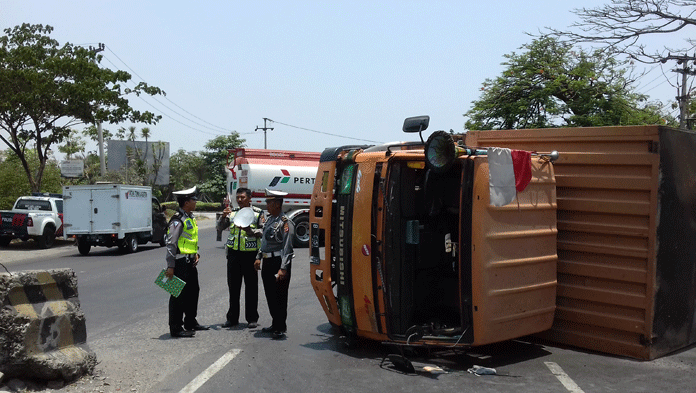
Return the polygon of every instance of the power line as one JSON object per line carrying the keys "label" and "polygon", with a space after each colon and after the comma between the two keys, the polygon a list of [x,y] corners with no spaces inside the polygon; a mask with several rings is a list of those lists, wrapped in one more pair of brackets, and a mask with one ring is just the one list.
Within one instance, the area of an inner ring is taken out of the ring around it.
{"label": "power line", "polygon": [[268,121],[294,128],[331,136],[349,139],[367,142],[375,143],[380,144],[384,142],[375,141],[364,139],[350,137],[343,135],[332,134],[327,132],[320,131],[292,125],[284,123],[270,119],[268,119]]}
{"label": "power line", "polygon": [[[153,96],[152,98],[166,108],[189,121],[193,123],[208,129],[215,131],[236,132],[235,130],[231,130],[223,127],[218,126],[207,121],[193,114],[177,104],[171,100],[165,95],[162,95],[165,99],[178,108],[182,110],[191,116],[211,126],[217,128],[215,129],[211,128],[202,124],[196,122],[180,114],[163,104]],[[147,83],[142,77],[127,64],[114,52],[106,45],[106,49],[111,53],[122,63],[135,75],[143,82]],[[114,63],[107,59],[114,67],[118,68]]]}

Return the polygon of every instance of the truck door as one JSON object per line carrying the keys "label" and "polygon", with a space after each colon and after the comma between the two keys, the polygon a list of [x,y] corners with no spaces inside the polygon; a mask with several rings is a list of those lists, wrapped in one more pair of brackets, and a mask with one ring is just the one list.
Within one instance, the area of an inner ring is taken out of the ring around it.
{"label": "truck door", "polygon": [[113,199],[118,197],[117,190],[109,188],[110,189],[96,189],[91,191],[91,205],[89,210],[91,217],[91,233],[112,233],[119,230],[120,224],[118,206],[119,204]]}

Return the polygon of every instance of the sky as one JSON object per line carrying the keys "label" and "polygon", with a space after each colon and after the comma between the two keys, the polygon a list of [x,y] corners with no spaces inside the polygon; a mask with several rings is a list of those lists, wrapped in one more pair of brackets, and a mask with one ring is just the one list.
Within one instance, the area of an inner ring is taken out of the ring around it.
{"label": "sky", "polygon": [[[571,8],[601,6],[610,0],[589,0],[569,2],[555,0],[519,1],[374,1],[223,1],[73,0],[0,0],[0,28],[4,29],[25,23],[50,25],[55,28],[51,36],[60,42],[92,47],[104,43],[102,66],[131,72],[133,84],[143,81],[165,90],[166,97],[132,96],[129,100],[132,107],[164,116],[157,125],[134,124],[138,129],[149,126],[152,140],[169,141],[171,150],[201,151],[208,140],[237,131],[247,147],[320,152],[327,147],[355,144],[375,144],[418,139],[416,135],[401,132],[405,117],[430,115],[430,125],[423,138],[437,130],[464,132],[465,114],[480,96],[482,82],[502,74],[504,57],[533,39],[528,35],[546,27],[565,28],[577,20]],[[637,91],[664,102],[675,99],[676,90],[663,75],[663,71],[673,83],[677,76],[667,68],[649,67],[645,76],[639,80]],[[103,125],[112,132],[132,124]],[[264,139],[264,117],[268,130]]]}

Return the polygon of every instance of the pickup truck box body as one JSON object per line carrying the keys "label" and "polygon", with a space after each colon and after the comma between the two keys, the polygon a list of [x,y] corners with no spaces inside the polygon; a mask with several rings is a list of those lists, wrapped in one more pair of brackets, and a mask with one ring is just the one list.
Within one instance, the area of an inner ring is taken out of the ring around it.
{"label": "pickup truck box body", "polygon": [[22,196],[17,199],[11,211],[0,211],[1,222],[0,231],[0,246],[7,246],[12,239],[18,238],[24,240],[35,239],[41,248],[48,248],[52,246],[56,236],[63,236],[63,201],[59,194],[37,194],[30,196]]}
{"label": "pickup truck box body", "polygon": [[[77,236],[78,245],[82,244],[81,253],[86,254],[83,250],[88,245],[92,246],[100,245],[109,247],[115,245],[134,252],[139,244],[143,244],[149,241],[163,243],[164,230],[166,226],[166,220],[159,210],[159,202],[152,197],[152,191],[150,187],[118,184],[96,184],[98,185],[66,186],[63,189],[65,204],[65,230],[66,236]],[[158,222],[153,228],[153,221]]]}

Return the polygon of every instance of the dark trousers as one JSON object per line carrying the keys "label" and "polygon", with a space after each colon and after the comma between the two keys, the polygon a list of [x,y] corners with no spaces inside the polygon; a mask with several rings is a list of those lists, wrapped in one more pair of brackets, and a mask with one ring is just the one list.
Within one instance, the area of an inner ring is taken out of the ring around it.
{"label": "dark trousers", "polygon": [[265,294],[272,319],[272,327],[276,330],[285,332],[287,328],[286,322],[287,318],[288,294],[289,284],[291,276],[291,268],[288,266],[286,279],[281,281],[277,281],[275,276],[278,272],[282,261],[280,256],[271,258],[264,258],[261,273]]}
{"label": "dark trousers", "polygon": [[178,332],[182,331],[182,324],[186,329],[191,329],[198,324],[196,319],[197,313],[197,307],[200,289],[199,285],[197,268],[193,266],[193,263],[186,262],[186,259],[182,258],[176,261],[174,275],[180,278],[186,283],[178,297],[170,296],[169,305],[169,320],[170,332]]}
{"label": "dark trousers", "polygon": [[243,278],[245,287],[245,315],[246,321],[250,323],[257,322],[259,318],[258,309],[258,272],[253,268],[257,251],[238,251],[227,248],[227,280],[229,292],[229,307],[226,317],[228,322],[237,323],[239,320],[241,287]]}

